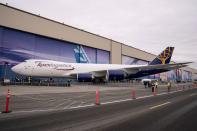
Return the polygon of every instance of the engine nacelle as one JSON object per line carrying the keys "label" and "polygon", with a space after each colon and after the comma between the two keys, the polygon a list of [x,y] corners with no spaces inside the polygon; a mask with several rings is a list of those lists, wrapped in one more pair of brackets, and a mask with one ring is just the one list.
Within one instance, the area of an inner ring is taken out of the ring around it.
{"label": "engine nacelle", "polygon": [[125,79],[126,73],[124,71],[120,70],[110,70],[101,72],[85,73],[81,73],[77,75],[77,80],[80,82],[99,82],[114,81],[119,81]]}
{"label": "engine nacelle", "polygon": [[108,70],[108,74],[106,75],[108,75],[108,79],[109,81],[114,80],[123,80],[124,79],[126,74],[125,73],[124,71],[120,70]]}
{"label": "engine nacelle", "polygon": [[77,75],[77,80],[80,82],[91,82],[93,78],[91,73],[81,73]]}

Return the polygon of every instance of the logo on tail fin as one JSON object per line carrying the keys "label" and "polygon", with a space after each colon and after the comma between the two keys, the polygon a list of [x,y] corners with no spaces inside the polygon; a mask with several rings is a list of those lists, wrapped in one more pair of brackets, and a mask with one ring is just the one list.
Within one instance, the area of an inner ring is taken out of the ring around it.
{"label": "logo on tail fin", "polygon": [[162,63],[163,64],[167,63],[166,62],[166,59],[167,61],[170,57],[171,59],[172,53],[174,48],[172,47],[168,47],[157,57]]}
{"label": "logo on tail fin", "polygon": [[162,53],[157,56],[154,60],[149,63],[149,65],[163,64],[167,64],[170,63],[171,58],[174,48],[175,47],[167,47]]}

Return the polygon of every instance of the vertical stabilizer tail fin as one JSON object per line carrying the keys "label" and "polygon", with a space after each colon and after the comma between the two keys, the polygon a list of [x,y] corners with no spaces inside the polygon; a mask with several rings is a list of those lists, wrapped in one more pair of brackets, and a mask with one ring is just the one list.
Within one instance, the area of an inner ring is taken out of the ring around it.
{"label": "vertical stabilizer tail fin", "polygon": [[149,63],[149,65],[163,64],[167,64],[170,63],[171,58],[173,53],[174,47],[167,47],[164,51],[157,56],[154,60]]}

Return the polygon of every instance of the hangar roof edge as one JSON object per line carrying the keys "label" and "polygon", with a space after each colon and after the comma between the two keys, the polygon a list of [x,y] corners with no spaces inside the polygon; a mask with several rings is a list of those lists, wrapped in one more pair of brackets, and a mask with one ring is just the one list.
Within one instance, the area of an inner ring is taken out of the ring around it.
{"label": "hangar roof edge", "polygon": [[34,16],[39,17],[43,19],[51,21],[56,23],[59,24],[72,28],[78,30],[91,34],[105,39],[119,43],[122,45],[129,46],[127,47],[134,48],[135,49],[149,54],[152,55],[156,56],[156,55],[140,49],[132,46],[130,45],[128,45],[124,43],[111,39],[97,34],[84,30],[70,25],[68,25],[64,23],[59,22],[45,17],[43,16],[32,13],[29,12],[15,7],[11,6],[7,4],[0,3],[0,5],[5,6],[9,8],[11,8],[15,10],[21,11],[21,12],[29,14]]}

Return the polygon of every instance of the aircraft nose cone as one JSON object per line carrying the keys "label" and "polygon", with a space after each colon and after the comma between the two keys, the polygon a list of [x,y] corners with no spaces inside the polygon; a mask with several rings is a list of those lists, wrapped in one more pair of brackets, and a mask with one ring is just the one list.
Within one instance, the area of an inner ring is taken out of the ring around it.
{"label": "aircraft nose cone", "polygon": [[20,69],[18,65],[14,66],[10,69],[14,72],[17,73],[21,72],[20,71]]}

